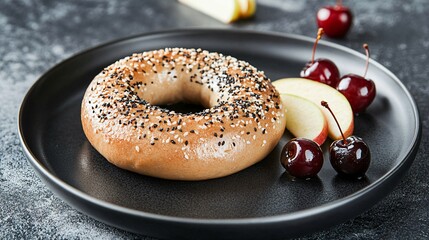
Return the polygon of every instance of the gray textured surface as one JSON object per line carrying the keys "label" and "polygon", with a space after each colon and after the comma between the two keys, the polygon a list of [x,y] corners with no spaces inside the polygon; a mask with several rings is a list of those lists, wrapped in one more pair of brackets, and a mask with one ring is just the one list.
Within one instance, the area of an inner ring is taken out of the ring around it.
{"label": "gray textured surface", "polygon": [[[17,134],[16,124],[19,105],[26,91],[38,77],[55,64],[78,52],[104,42],[131,35],[156,30],[196,26],[200,27],[239,28],[292,33],[313,36],[316,30],[314,16],[317,9],[327,1],[260,0],[256,17],[252,20],[229,25],[222,24],[173,1],[121,1],[43,1],[0,1],[0,230],[0,239],[21,238],[68,238],[114,239],[145,238],[100,223],[74,210],[50,192],[38,178],[21,151]],[[345,1],[352,9],[356,17],[355,25],[347,39],[333,41],[360,51],[362,42],[366,42],[371,46],[373,58],[387,67],[400,78],[415,98],[421,112],[423,131],[421,146],[413,166],[393,192],[370,210],[355,218],[333,228],[304,237],[306,239],[359,239],[363,238],[384,239],[429,239],[428,160],[429,128],[429,88],[428,81],[429,27],[426,21],[429,8],[426,0],[402,1],[362,1]]]}

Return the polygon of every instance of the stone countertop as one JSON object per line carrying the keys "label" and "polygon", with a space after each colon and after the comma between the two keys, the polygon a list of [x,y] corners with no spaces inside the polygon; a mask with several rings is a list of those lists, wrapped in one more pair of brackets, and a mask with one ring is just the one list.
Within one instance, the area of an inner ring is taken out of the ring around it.
{"label": "stone countertop", "polygon": [[[17,115],[22,98],[31,85],[46,71],[57,63],[83,50],[115,39],[156,30],[195,27],[248,29],[314,36],[316,31],[315,14],[318,8],[325,4],[333,4],[333,1],[258,0],[258,8],[255,18],[229,25],[224,24],[171,0],[145,0],[121,0],[101,1],[91,0],[57,1],[5,0],[0,2],[0,228],[0,239],[44,238],[67,239],[73,238],[113,239],[146,238],[101,223],[75,210],[52,193],[40,180],[22,152],[17,133]],[[389,195],[368,211],[355,218],[326,230],[305,236],[301,239],[429,239],[429,195],[428,190],[429,160],[429,100],[428,68],[429,42],[429,26],[427,22],[429,7],[426,0],[394,1],[381,1],[361,0],[344,2],[354,11],[355,23],[347,38],[340,40],[327,40],[361,51],[362,42],[367,42],[371,47],[373,58],[391,70],[405,85],[414,97],[420,109],[423,132],[420,148],[411,169]]]}

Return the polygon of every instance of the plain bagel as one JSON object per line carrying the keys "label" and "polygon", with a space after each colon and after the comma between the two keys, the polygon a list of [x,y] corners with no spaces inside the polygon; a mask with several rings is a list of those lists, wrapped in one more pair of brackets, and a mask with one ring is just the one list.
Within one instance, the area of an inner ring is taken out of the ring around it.
{"label": "plain bagel", "polygon": [[[286,121],[279,94],[266,76],[248,63],[229,56],[197,49],[168,48],[131,55],[122,59],[107,67],[93,79],[86,91],[82,102],[81,117],[84,132],[92,146],[110,162],[121,168],[142,174],[166,179],[185,180],[201,180],[226,176],[246,168],[263,159],[276,145],[284,132]],[[206,110],[195,113],[179,113],[157,106],[179,102],[188,102],[202,105]]]}

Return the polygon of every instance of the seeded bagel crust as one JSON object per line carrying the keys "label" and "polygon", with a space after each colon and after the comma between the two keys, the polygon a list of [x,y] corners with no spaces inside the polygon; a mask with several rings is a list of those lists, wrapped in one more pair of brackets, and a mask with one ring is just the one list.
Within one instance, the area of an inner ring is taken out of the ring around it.
{"label": "seeded bagel crust", "polygon": [[[135,54],[124,58],[107,67],[93,79],[86,91],[82,102],[81,117],[84,132],[92,146],[110,162],[121,168],[142,174],[161,178],[179,180],[202,180],[227,176],[248,167],[261,160],[275,147],[282,135],[285,128],[286,120],[279,94],[266,76],[248,63],[219,53],[204,51],[200,49],[169,48]],[[203,105],[206,110],[196,113],[179,113],[157,106],[179,102],[186,102]]]}

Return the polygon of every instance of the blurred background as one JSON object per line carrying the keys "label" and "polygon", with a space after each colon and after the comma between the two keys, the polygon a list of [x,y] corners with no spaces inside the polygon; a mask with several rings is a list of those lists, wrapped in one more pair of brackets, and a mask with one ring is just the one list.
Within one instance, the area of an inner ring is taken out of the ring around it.
{"label": "blurred background", "polygon": [[[0,5],[0,209],[0,239],[27,238],[91,239],[116,239],[145,238],[106,225],[76,211],[54,195],[38,178],[21,151],[16,127],[19,105],[29,87],[46,71],[56,64],[81,51],[116,39],[153,31],[192,27],[207,28],[247,29],[251,30],[297,34],[314,37],[317,31],[316,16],[317,10],[326,5],[335,5],[335,1],[321,0],[257,0],[257,8],[253,17],[229,23],[220,21],[174,0],[113,0],[107,1],[91,0],[58,1],[36,0],[1,0]],[[414,97],[420,109],[423,128],[422,146],[411,169],[391,194],[370,210],[356,218],[327,230],[306,236],[301,239],[425,239],[429,238],[428,183],[426,179],[429,174],[427,161],[429,138],[427,133],[429,122],[429,86],[426,81],[429,74],[427,61],[429,49],[429,27],[427,21],[429,6],[427,0],[391,1],[374,1],[368,0],[346,1],[342,3],[350,8],[354,16],[354,22],[346,37],[339,39],[324,37],[325,41],[334,42],[361,52],[363,41],[371,46],[372,58],[388,68],[402,81]]]}

